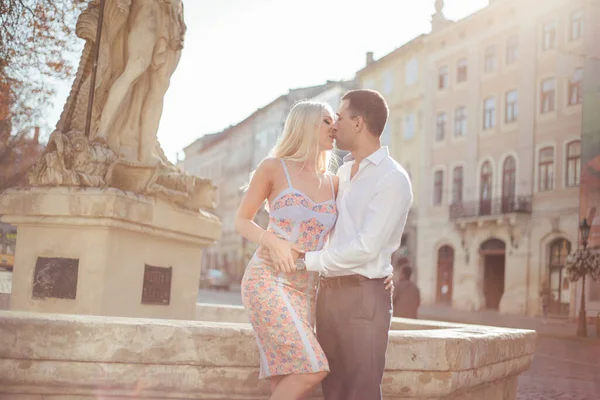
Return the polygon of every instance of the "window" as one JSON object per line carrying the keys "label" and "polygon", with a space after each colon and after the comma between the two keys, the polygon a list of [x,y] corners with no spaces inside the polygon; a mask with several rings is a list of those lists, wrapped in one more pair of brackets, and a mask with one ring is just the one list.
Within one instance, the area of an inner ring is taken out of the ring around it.
{"label": "window", "polygon": [[489,215],[491,212],[492,181],[492,169],[490,161],[485,161],[481,168],[480,175],[480,215]]}
{"label": "window", "polygon": [[574,141],[569,143],[567,147],[566,184],[567,187],[571,187],[578,186],[580,182],[580,174],[581,145],[581,141]]}
{"label": "window", "polygon": [[462,59],[458,61],[457,68],[457,82],[463,82],[467,80],[468,72],[468,66],[467,61],[466,59]]}
{"label": "window", "polygon": [[405,69],[405,82],[406,86],[412,86],[417,83],[418,77],[418,60],[414,58],[413,58],[407,62]]}
{"label": "window", "polygon": [[390,94],[393,90],[393,73],[390,69],[388,72],[387,70],[384,76],[383,91],[384,94]]}
{"label": "window", "polygon": [[448,66],[444,66],[439,69],[438,78],[438,89],[441,90],[446,89],[448,86]]}
{"label": "window", "polygon": [[436,171],[434,175],[434,205],[439,205],[442,203],[443,191],[443,171]]}
{"label": "window", "polygon": [[580,39],[583,35],[584,31],[584,18],[583,11],[578,11],[571,14],[570,27],[570,40],[572,41]]}
{"label": "window", "polygon": [[511,123],[517,121],[518,117],[518,94],[517,90],[513,90],[506,93],[506,107],[505,123]]}
{"label": "window", "polygon": [[461,106],[456,109],[455,112],[454,129],[454,133],[455,137],[460,137],[466,134],[466,106]]}
{"label": "window", "polygon": [[404,139],[410,139],[414,137],[415,133],[415,113],[410,112],[412,113],[407,114],[404,123]]}
{"label": "window", "polygon": [[495,119],[496,113],[496,101],[495,97],[488,97],[484,102],[483,129],[491,129],[495,127],[496,117]]}
{"label": "window", "polygon": [[435,137],[436,141],[440,141],[444,140],[445,136],[446,117],[446,113],[442,112],[437,114],[436,123],[436,135]]}
{"label": "window", "polygon": [[555,111],[555,78],[550,78],[543,81],[541,85],[541,96],[540,100],[541,112],[543,114]]}
{"label": "window", "polygon": [[463,191],[463,166],[458,166],[453,169],[453,176],[452,199],[452,204],[458,204],[462,203]]}
{"label": "window", "polygon": [[577,68],[574,74],[573,79],[569,80],[568,87],[568,105],[576,105],[582,103],[582,95],[581,84],[583,76],[583,68]]}
{"label": "window", "polygon": [[556,44],[556,22],[551,22],[544,25],[543,30],[543,40],[542,44],[543,46],[543,50],[549,50],[555,48]]}
{"label": "window", "polygon": [[374,90],[375,88],[375,84],[373,79],[368,79],[363,82],[365,90],[366,89],[370,89]]}
{"label": "window", "polygon": [[518,37],[516,36],[512,36],[507,40],[506,53],[506,64],[509,65],[514,63],[519,60],[518,59]]}
{"label": "window", "polygon": [[510,156],[505,159],[503,164],[502,179],[502,212],[505,213],[514,211],[516,188],[516,163],[514,157]]}
{"label": "window", "polygon": [[496,66],[496,47],[494,46],[489,46],[485,49],[484,62],[484,71],[487,73],[493,72],[495,70]]}
{"label": "window", "polygon": [[539,171],[538,186],[538,191],[548,191],[553,189],[554,173],[554,149],[551,147],[546,147],[539,150],[539,156],[538,167]]}

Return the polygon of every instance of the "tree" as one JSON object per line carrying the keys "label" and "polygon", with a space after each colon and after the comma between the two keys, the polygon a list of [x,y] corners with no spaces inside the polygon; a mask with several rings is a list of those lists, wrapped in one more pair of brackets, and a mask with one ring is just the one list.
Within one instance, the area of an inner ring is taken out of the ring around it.
{"label": "tree", "polygon": [[39,142],[39,128],[35,128],[33,138],[24,133],[6,136],[0,143],[0,194],[6,189],[13,187],[21,187],[27,185],[27,173],[42,152],[44,147]]}
{"label": "tree", "polygon": [[[71,78],[74,71],[73,63],[64,56],[75,50],[78,40],[73,32],[78,15],[85,2],[81,0],[0,0],[0,192],[5,188],[21,182],[31,154],[38,154],[39,144],[35,132],[39,135],[39,126],[43,126],[45,113],[55,94],[54,82]],[[18,160],[21,164],[17,167],[14,162]]]}

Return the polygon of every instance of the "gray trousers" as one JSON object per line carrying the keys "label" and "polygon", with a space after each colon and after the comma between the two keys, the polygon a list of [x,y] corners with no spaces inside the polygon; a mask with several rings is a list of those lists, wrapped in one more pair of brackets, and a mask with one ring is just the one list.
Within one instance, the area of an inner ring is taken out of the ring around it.
{"label": "gray trousers", "polygon": [[391,294],[386,290],[383,279],[370,280],[363,277],[354,276],[358,282],[346,281],[321,282],[318,293],[316,323],[317,337],[328,359],[330,372],[322,383],[322,387],[325,400],[382,400],[381,385],[385,364],[392,310]]}

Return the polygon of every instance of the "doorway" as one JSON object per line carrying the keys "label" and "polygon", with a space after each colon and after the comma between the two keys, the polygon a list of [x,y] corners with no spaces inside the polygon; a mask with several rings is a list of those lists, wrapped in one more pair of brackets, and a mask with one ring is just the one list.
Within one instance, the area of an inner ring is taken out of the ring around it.
{"label": "doorway", "polygon": [[482,244],[480,248],[480,255],[483,259],[483,289],[486,309],[499,310],[500,302],[504,293],[505,285],[505,243],[498,239],[490,239]]}
{"label": "doorway", "polygon": [[438,251],[437,282],[436,303],[451,305],[452,301],[453,283],[453,274],[454,252],[453,247],[446,245],[441,247]]}
{"label": "doorway", "polygon": [[487,309],[491,309],[498,310],[502,296],[504,292],[505,272],[505,255],[486,255],[484,261],[484,294]]}

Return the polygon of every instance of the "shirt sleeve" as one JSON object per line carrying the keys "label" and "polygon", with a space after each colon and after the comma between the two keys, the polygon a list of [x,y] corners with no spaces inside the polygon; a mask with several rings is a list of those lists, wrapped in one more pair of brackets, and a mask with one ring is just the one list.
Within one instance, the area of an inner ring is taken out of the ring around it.
{"label": "shirt sleeve", "polygon": [[401,171],[391,171],[381,180],[382,184],[375,190],[365,214],[363,224],[356,237],[346,243],[341,244],[318,251],[306,253],[305,258],[307,270],[324,273],[353,270],[378,257],[381,250],[388,242],[393,231],[407,214],[413,199],[412,189],[408,178]]}

